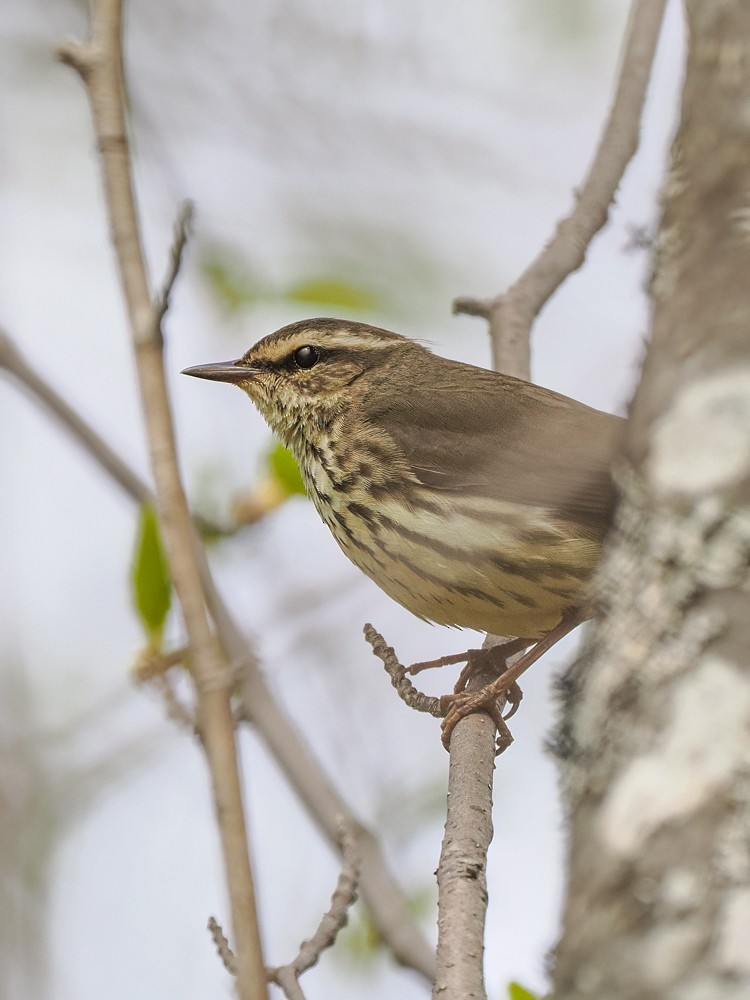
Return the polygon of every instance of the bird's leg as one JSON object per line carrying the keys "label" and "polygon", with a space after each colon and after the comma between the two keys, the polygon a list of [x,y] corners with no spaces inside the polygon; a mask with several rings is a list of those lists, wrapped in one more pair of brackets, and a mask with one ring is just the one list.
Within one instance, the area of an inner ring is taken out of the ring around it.
{"label": "bird's leg", "polygon": [[470,678],[481,672],[490,672],[500,676],[506,671],[508,658],[532,645],[534,640],[527,638],[516,638],[493,646],[475,650],[470,650],[464,655],[466,665],[460,674],[454,690],[458,693],[464,690]]}
{"label": "bird's leg", "polygon": [[[586,612],[577,610],[562,619],[560,623],[544,636],[530,649],[496,679],[478,691],[457,690],[453,695],[445,696],[440,700],[447,710],[443,725],[442,741],[445,747],[449,748],[451,733],[461,719],[478,710],[489,711],[492,717],[497,717],[496,702],[502,695],[512,706],[506,718],[514,714],[520,701],[517,678],[555,644],[590,615]],[[504,659],[528,645],[528,640],[515,640],[481,652],[490,653],[499,650]],[[515,646],[511,653],[507,651],[507,646]]]}
{"label": "bird's leg", "polygon": [[461,653],[448,655],[427,661],[421,661],[411,664],[407,669],[407,673],[414,675],[425,670],[461,663],[467,663],[472,655],[482,653],[482,649],[470,649]]}
{"label": "bird's leg", "polygon": [[462,663],[466,664],[457,683],[456,690],[463,690],[470,676],[478,671],[489,670],[498,674],[503,672],[507,658],[532,644],[533,639],[514,639],[490,648],[474,648],[466,650],[461,653],[448,655],[428,661],[422,661],[411,664],[407,669],[408,674],[415,675],[424,670]]}
{"label": "bird's leg", "polygon": [[[443,697],[442,702],[445,707],[458,694],[466,690],[467,684],[471,678],[483,673],[493,673],[499,676],[505,672],[508,658],[532,645],[533,639],[517,638],[486,648],[469,649],[461,653],[448,655],[433,660],[414,663],[407,668],[406,672],[413,675],[425,670],[460,663],[466,664],[461,672],[454,688],[454,694]],[[505,692],[505,703],[511,706],[509,710],[504,716],[501,707],[491,713],[500,731],[501,727],[501,720],[511,718],[516,712],[524,695],[517,682],[511,682]]]}

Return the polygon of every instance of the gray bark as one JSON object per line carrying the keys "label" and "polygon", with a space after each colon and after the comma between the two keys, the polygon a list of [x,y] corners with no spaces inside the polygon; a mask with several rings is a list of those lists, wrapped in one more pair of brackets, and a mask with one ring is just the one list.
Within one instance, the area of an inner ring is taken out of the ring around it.
{"label": "gray bark", "polygon": [[652,283],[653,323],[651,343],[632,411],[627,452],[619,468],[622,501],[600,576],[604,616],[592,630],[584,655],[564,681],[564,721],[558,741],[571,824],[569,884],[554,974],[555,1000],[724,1000],[750,997],[750,351],[750,3],[745,0],[686,0],[689,48],[681,118],[663,198],[663,214]]}

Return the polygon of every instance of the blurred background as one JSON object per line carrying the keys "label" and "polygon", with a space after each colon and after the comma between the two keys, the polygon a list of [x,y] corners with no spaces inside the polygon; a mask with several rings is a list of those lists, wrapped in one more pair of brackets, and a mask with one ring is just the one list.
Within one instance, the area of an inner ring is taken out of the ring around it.
{"label": "blurred background", "polygon": [[[196,203],[195,231],[167,321],[167,355],[183,467],[194,509],[215,522],[227,523],[234,503],[266,477],[269,432],[242,393],[179,376],[186,365],[235,358],[265,333],[311,314],[349,316],[423,339],[440,353],[478,364],[490,363],[484,322],[450,315],[454,296],[495,294],[516,278],[548,238],[590,163],[612,93],[628,8],[627,0],[466,0],[462,5],[421,0],[151,2],[130,0],[125,45],[137,191],[154,285],[162,281],[177,205],[187,197]],[[209,913],[229,923],[205,767],[194,742],[168,722],[155,692],[133,687],[130,670],[145,638],[132,607],[130,573],[138,515],[132,504],[5,374],[0,376],[0,993],[11,1000],[231,996],[231,989],[204,926]],[[481,637],[422,624],[383,595],[344,558],[305,498],[293,497],[253,524],[210,546],[221,591],[261,655],[271,685],[352,808],[381,835],[389,858],[431,937],[448,760],[435,722],[405,709],[360,634],[371,620],[407,663],[477,645]],[[85,92],[75,74],[54,60],[58,43],[86,33],[84,3],[26,0],[5,6],[0,20],[0,321],[31,361],[144,477],[148,474],[134,372],[110,248]],[[635,383],[647,324],[648,254],[636,248],[658,219],[658,193],[677,112],[683,44],[679,12],[673,5],[658,56],[639,152],[623,183],[608,229],[593,244],[589,261],[546,308],[534,330],[534,380],[601,408],[623,413]],[[544,991],[546,954],[554,943],[563,888],[563,835],[553,763],[543,748],[554,721],[553,677],[574,653],[576,639],[555,649],[527,678],[512,749],[498,763],[487,944],[487,980],[492,997],[504,997],[510,979]],[[326,907],[339,868],[259,742],[246,730],[241,736],[267,961],[289,961]],[[424,997],[425,986],[378,949],[359,910],[341,941],[303,981],[310,998]],[[432,693],[451,689],[454,673],[424,679]],[[169,642],[183,634],[173,613]]]}

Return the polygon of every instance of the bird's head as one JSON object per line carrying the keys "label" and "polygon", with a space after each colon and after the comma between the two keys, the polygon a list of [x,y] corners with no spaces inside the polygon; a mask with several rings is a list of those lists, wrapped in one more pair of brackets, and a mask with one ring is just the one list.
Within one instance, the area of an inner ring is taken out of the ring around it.
{"label": "bird's head", "polygon": [[317,318],[291,324],[261,339],[240,358],[231,362],[192,367],[184,370],[183,374],[235,384],[247,393],[275,432],[290,446],[296,434],[304,434],[306,426],[320,426],[355,403],[356,399],[380,377],[386,378],[386,371],[399,368],[399,362],[412,352],[428,354],[425,348],[397,334],[361,323],[332,319]]}

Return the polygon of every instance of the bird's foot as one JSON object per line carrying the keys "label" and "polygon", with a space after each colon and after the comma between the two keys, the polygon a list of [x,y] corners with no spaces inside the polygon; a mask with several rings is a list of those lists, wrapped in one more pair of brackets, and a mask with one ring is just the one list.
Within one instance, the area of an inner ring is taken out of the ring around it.
{"label": "bird's foot", "polygon": [[[508,659],[530,646],[531,639],[516,639],[489,648],[469,651],[465,666],[456,683],[453,694],[444,696],[439,701],[445,714],[442,739],[444,746],[448,748],[453,730],[461,718],[480,710],[485,711],[493,721],[497,730],[497,754],[501,753],[514,741],[506,722],[518,711],[524,693],[514,676],[508,677]],[[469,682],[484,679],[490,674],[495,674],[495,680],[473,689],[468,689]]]}
{"label": "bird's foot", "polygon": [[412,664],[405,669],[408,674],[415,675],[425,670],[461,663],[468,663],[471,657],[475,654],[480,654],[484,651],[480,649],[470,649],[461,653],[448,655],[428,661],[420,661]]}
{"label": "bird's foot", "polygon": [[[508,659],[532,645],[532,639],[518,638],[486,648],[468,651],[466,658],[466,665],[461,672],[454,688],[454,696],[468,690],[470,682],[474,679],[485,681],[479,687],[486,686],[487,675],[503,676],[508,668]],[[506,703],[512,707],[503,718],[507,719],[514,715],[523,696],[519,685],[514,680],[504,692]],[[474,694],[478,690],[475,683]]]}
{"label": "bird's foot", "polygon": [[451,737],[456,725],[465,717],[478,711],[485,711],[493,721],[497,729],[497,753],[501,753],[513,740],[506,721],[516,713],[523,696],[523,692],[514,677],[505,677],[514,669],[511,667],[493,681],[478,690],[471,691],[459,688],[457,684],[455,693],[441,697],[440,704],[445,714],[442,725],[442,741],[445,748],[449,749]]}
{"label": "bird's foot", "polygon": [[[495,724],[498,733],[497,742],[499,754],[511,744],[512,736],[505,721],[516,713],[524,695],[518,683],[511,679],[496,696],[490,696],[475,707],[474,696],[481,695],[488,690],[487,678],[494,675],[498,680],[505,674],[509,658],[527,648],[534,640],[523,638],[518,638],[487,648],[469,649],[461,653],[448,655],[433,660],[414,663],[407,668],[407,673],[414,675],[425,670],[461,663],[465,664],[456,683],[453,694],[443,696],[440,700],[440,707],[446,717],[443,726],[443,741],[447,748],[454,725],[465,715],[481,708],[489,714]],[[467,689],[474,680],[474,690]],[[465,702],[469,707],[463,709]]]}
{"label": "bird's foot", "polygon": [[[505,721],[517,711],[522,695],[516,679],[558,641],[585,619],[585,614],[578,611],[567,616],[529,649],[530,640],[518,639],[478,652],[496,657],[495,673],[498,661],[502,662],[503,672],[479,690],[466,690],[466,682],[474,671],[469,671],[470,662],[474,657],[467,658],[467,666],[462,673],[453,695],[443,696],[440,706],[446,711],[442,726],[442,743],[448,750],[452,733],[459,721],[476,711],[486,711],[498,727],[498,753],[502,752],[513,741]],[[507,659],[522,649],[527,649],[512,665],[507,666]],[[503,716],[502,707],[507,703],[511,709]]]}

